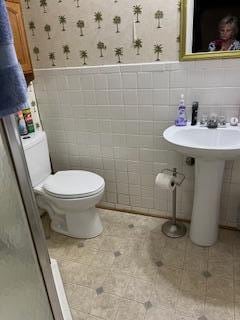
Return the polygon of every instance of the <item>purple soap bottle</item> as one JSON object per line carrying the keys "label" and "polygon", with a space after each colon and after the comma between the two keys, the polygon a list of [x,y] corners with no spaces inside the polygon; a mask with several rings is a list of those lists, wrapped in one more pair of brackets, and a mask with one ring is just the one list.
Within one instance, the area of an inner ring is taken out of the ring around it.
{"label": "purple soap bottle", "polygon": [[178,108],[178,115],[175,121],[175,125],[178,126],[185,126],[187,125],[187,121],[186,108],[184,100],[184,96],[182,93],[181,96],[180,102]]}

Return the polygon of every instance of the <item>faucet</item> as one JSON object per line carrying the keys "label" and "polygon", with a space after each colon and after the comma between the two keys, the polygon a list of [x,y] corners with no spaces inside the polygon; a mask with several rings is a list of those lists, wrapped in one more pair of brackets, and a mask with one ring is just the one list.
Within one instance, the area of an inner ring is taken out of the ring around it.
{"label": "faucet", "polygon": [[211,115],[207,120],[207,128],[212,129],[217,128],[218,126],[218,120],[216,115],[214,114],[215,115]]}

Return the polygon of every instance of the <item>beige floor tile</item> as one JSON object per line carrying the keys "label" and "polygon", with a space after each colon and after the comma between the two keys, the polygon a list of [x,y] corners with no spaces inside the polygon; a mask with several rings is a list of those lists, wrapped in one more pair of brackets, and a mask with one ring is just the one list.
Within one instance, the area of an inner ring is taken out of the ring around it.
{"label": "beige floor tile", "polygon": [[234,280],[234,295],[236,300],[240,303],[240,280],[236,280],[235,282]]}
{"label": "beige floor tile", "polygon": [[193,319],[198,319],[204,312],[204,296],[198,296],[186,293],[187,292],[180,291],[176,302],[176,313],[181,316],[187,316],[192,318]]}
{"label": "beige floor tile", "polygon": [[162,253],[162,261],[164,264],[165,265],[179,268],[183,268],[184,263],[184,259],[185,255],[181,250],[172,249],[172,248],[165,247]]}
{"label": "beige floor tile", "polygon": [[136,259],[135,261],[136,267],[134,274],[134,277],[150,282],[153,282],[156,277],[158,270],[159,269],[155,263],[142,257],[139,255]]}
{"label": "beige floor tile", "polygon": [[235,304],[235,318],[234,319],[236,320],[240,320],[240,300],[239,303]]}
{"label": "beige floor tile", "polygon": [[146,310],[143,304],[133,301],[125,300],[120,302],[119,306],[115,320],[144,320],[145,314],[146,314]]}
{"label": "beige floor tile", "polygon": [[203,271],[207,270],[208,264],[208,259],[207,255],[199,255],[195,253],[191,255],[189,254],[185,257],[184,264],[184,269],[188,271],[193,271],[201,273]]}
{"label": "beige floor tile", "polygon": [[234,306],[232,302],[228,302],[225,298],[225,300],[211,298],[207,298],[205,305],[205,309],[204,314],[207,318],[207,319],[214,320],[233,320],[234,318]]}
{"label": "beige floor tile", "polygon": [[73,283],[78,284],[82,286],[90,287],[94,289],[101,287],[108,273],[108,270],[100,268],[94,267],[90,267],[89,265],[85,265],[77,262],[69,261],[68,262],[64,261],[65,262],[61,262],[59,266],[60,268],[64,284],[65,283]]}
{"label": "beige floor tile", "polygon": [[73,320],[87,320],[88,314],[82,312],[78,310],[72,308],[71,311]]}
{"label": "beige floor tile", "polygon": [[233,279],[223,279],[222,277],[212,276],[207,279],[207,291],[206,295],[209,297],[223,299],[226,297],[228,297],[228,299],[233,301],[234,290],[233,287]]}
{"label": "beige floor tile", "polygon": [[137,266],[136,261],[134,256],[123,254],[114,259],[114,261],[112,265],[112,271],[121,272],[123,272],[130,275],[134,275]]}
{"label": "beige floor tile", "polygon": [[150,299],[153,287],[153,284],[150,282],[144,281],[140,279],[135,278],[131,278],[129,282],[124,296],[128,299],[137,301],[143,303],[147,302]]}
{"label": "beige floor tile", "polygon": [[187,242],[187,237],[177,238],[172,238],[166,237],[165,243],[165,247],[168,248],[184,251],[186,250]]}
{"label": "beige floor tile", "polygon": [[224,279],[233,279],[234,269],[232,261],[231,261],[227,263],[214,263],[210,261],[209,260],[208,267],[208,271],[213,275],[218,277],[222,277]]}
{"label": "beige floor tile", "polygon": [[103,287],[104,291],[105,292],[113,294],[120,296],[124,296],[129,282],[131,278],[125,273],[114,272],[110,272],[103,283]]}
{"label": "beige floor tile", "polygon": [[106,320],[111,320],[115,319],[119,304],[121,300],[121,299],[113,295],[111,295],[106,293],[102,293],[94,298],[92,302],[92,307],[90,313],[91,315],[96,316],[102,318]]}
{"label": "beige floor tile", "polygon": [[81,262],[87,264],[91,264],[93,260],[94,259],[95,259],[97,251],[87,248],[83,247],[79,247],[78,244],[74,244],[65,250],[65,260],[70,259],[68,260],[73,260],[79,262]]}
{"label": "beige floor tile", "polygon": [[233,259],[233,247],[232,245],[227,243],[217,242],[215,245],[209,248],[209,260],[213,262],[213,261],[217,262],[218,261],[222,262],[227,261],[229,261]]}
{"label": "beige floor tile", "polygon": [[175,320],[176,316],[174,311],[171,308],[167,309],[159,307],[153,307],[149,309],[146,314],[145,320]]}
{"label": "beige floor tile", "polygon": [[70,307],[77,310],[82,312],[83,313],[89,313],[91,309],[92,305],[93,298],[95,297],[96,293],[92,289],[73,284],[65,284],[65,289],[67,297]]}
{"label": "beige floor tile", "polygon": [[110,251],[100,251],[100,250],[96,253],[96,257],[91,262],[91,266],[107,269],[111,268],[115,259],[114,253]]}
{"label": "beige floor tile", "polygon": [[193,243],[190,238],[187,238],[186,252],[186,256],[201,256],[208,257],[209,248],[208,247],[204,247],[198,246]]}
{"label": "beige floor tile", "polygon": [[194,295],[201,296],[205,294],[206,290],[206,280],[204,276],[200,273],[198,272],[188,271],[184,270],[183,273],[181,284],[181,290],[191,293]]}

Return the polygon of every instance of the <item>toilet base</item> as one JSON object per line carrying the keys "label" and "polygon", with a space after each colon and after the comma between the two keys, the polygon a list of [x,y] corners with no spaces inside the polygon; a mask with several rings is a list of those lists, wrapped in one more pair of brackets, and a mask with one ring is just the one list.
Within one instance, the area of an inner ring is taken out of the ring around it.
{"label": "toilet base", "polygon": [[96,237],[103,232],[103,227],[96,208],[95,207],[84,211],[79,212],[76,214],[72,213],[62,214],[54,214],[53,217],[50,213],[51,224],[51,228],[55,231],[74,238],[87,239]]}
{"label": "toilet base", "polygon": [[103,227],[99,216],[95,207],[87,210],[76,213],[60,214],[53,214],[55,215],[50,214],[51,224],[52,229],[57,232],[71,237],[84,239],[93,238],[101,234],[103,230]]}

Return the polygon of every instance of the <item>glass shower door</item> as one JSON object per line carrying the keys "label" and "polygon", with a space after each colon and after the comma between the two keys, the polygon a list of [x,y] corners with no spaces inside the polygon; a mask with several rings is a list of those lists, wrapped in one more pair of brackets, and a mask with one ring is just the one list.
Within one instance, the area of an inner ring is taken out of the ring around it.
{"label": "glass shower door", "polygon": [[0,320],[47,320],[62,319],[61,314],[58,318],[53,316],[54,312],[49,294],[46,285],[46,279],[44,280],[43,270],[40,266],[39,260],[34,243],[29,223],[16,176],[12,159],[9,151],[8,144],[2,125],[0,121]]}

